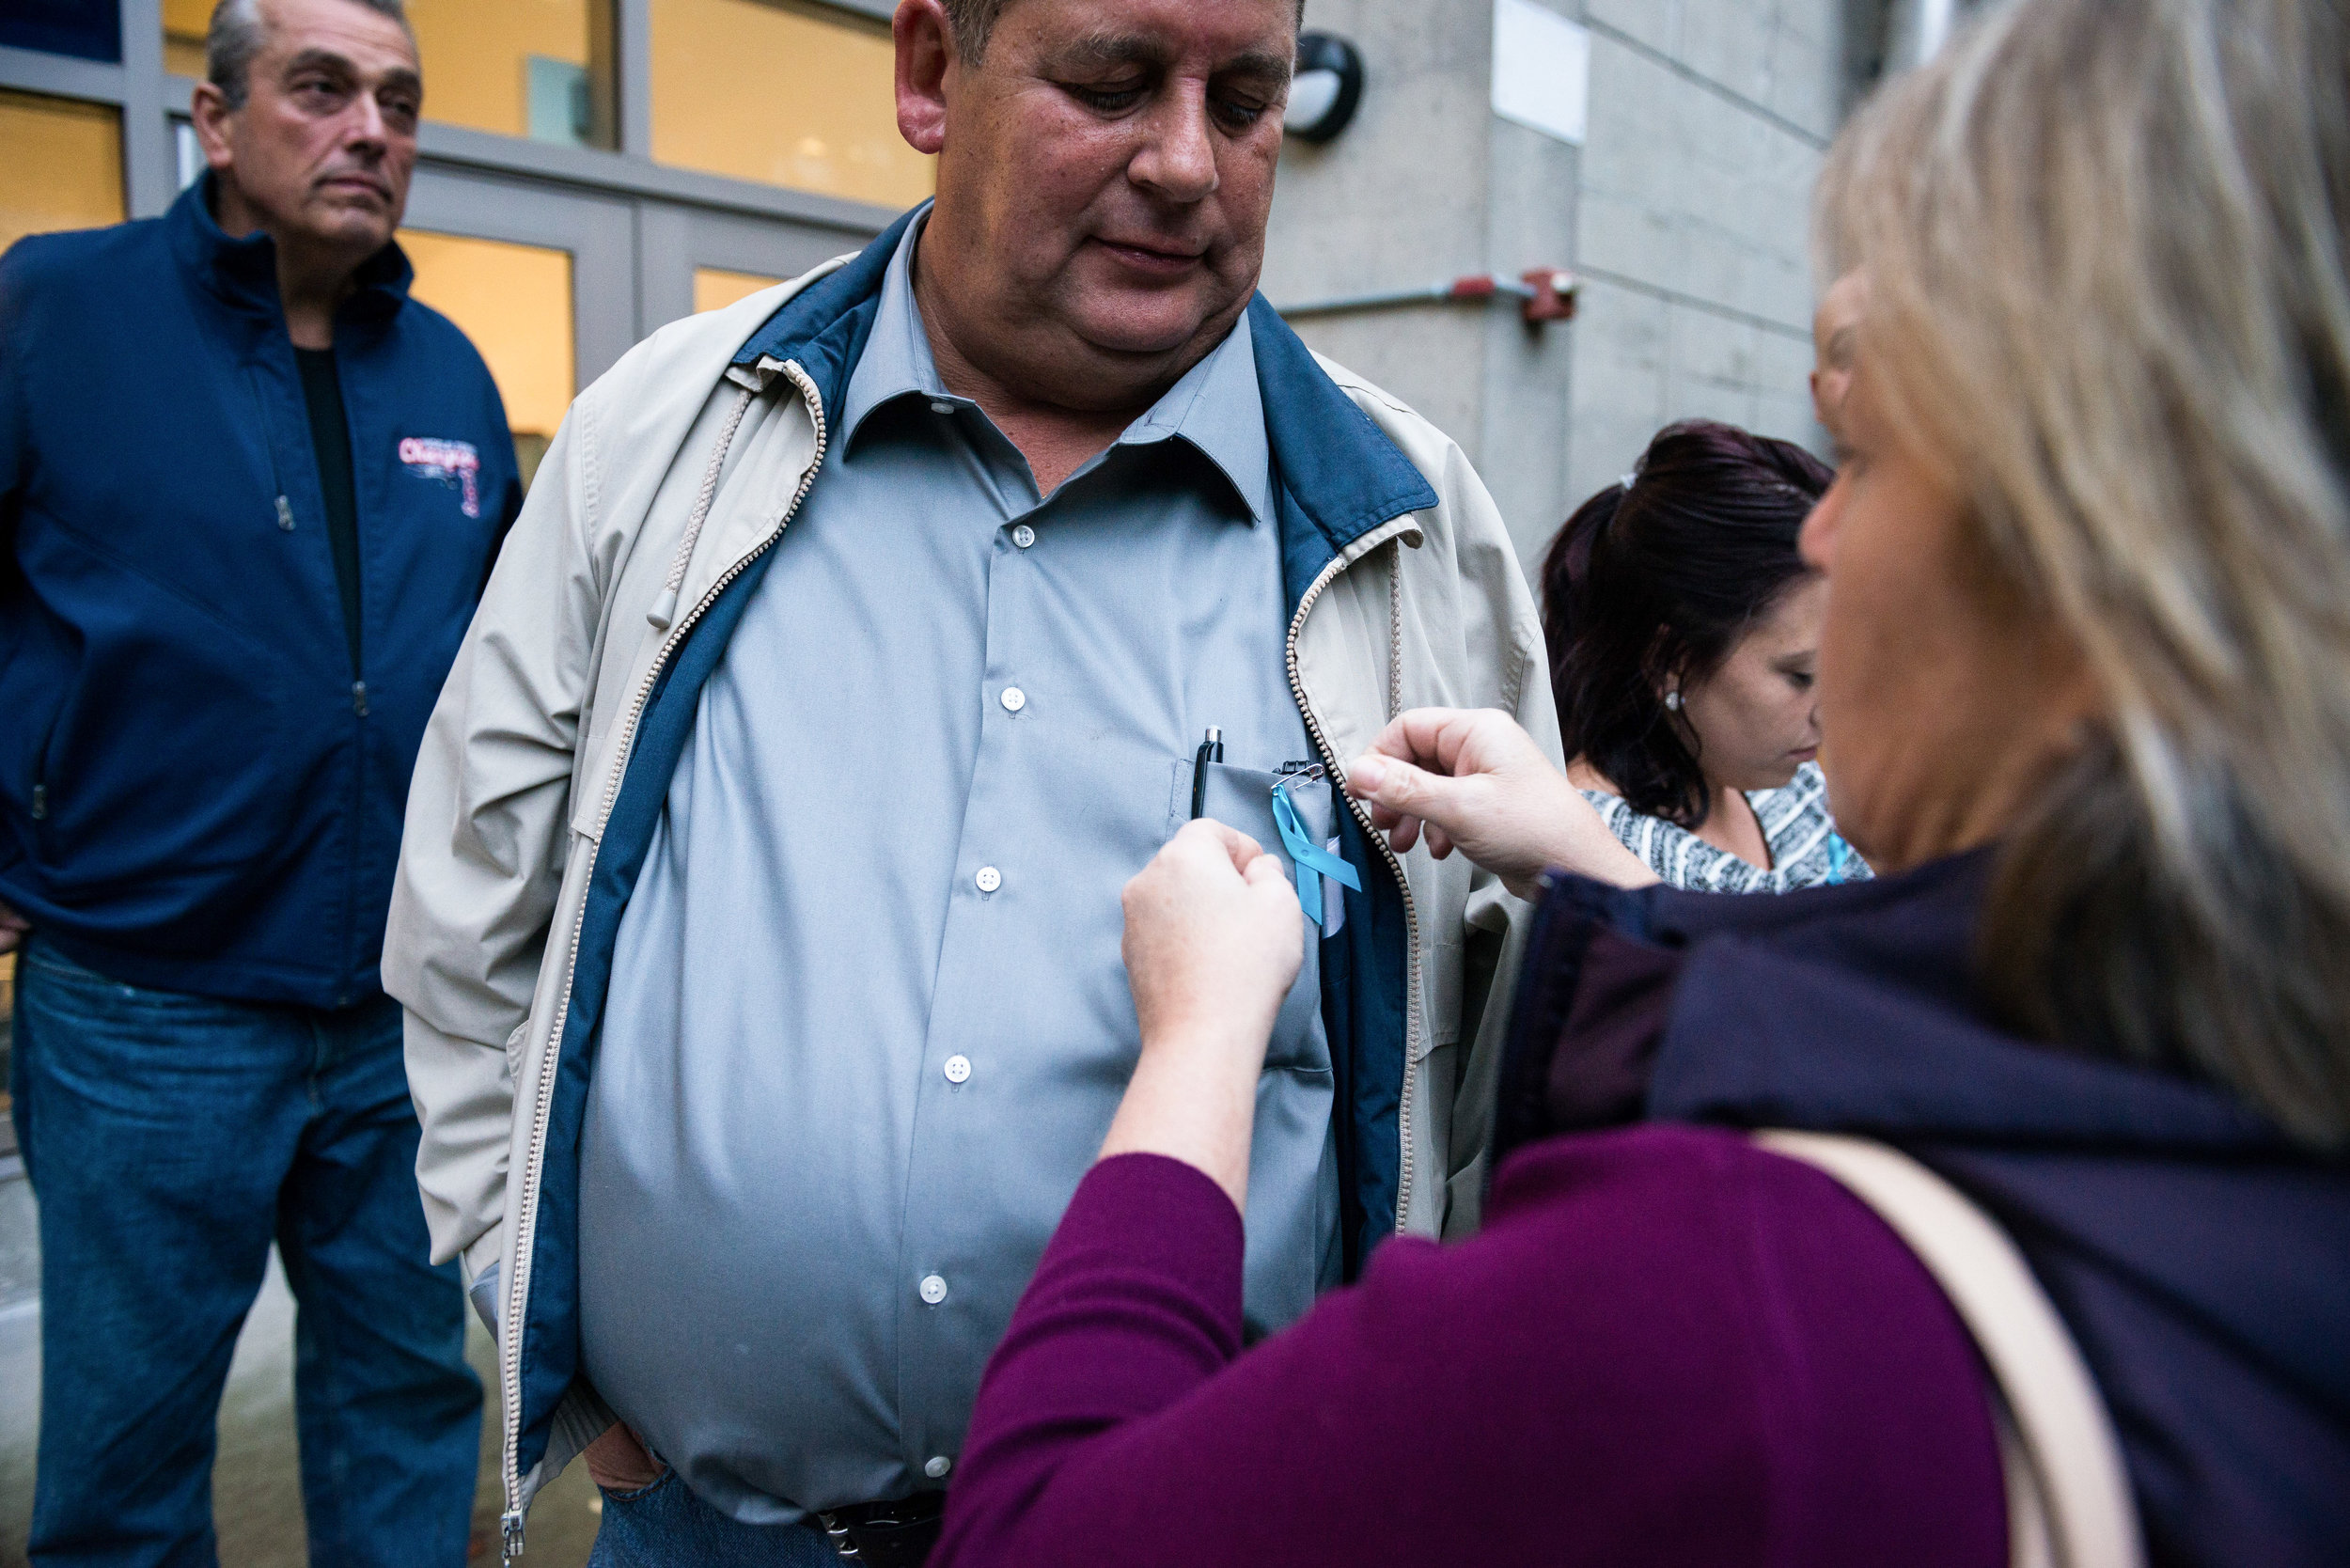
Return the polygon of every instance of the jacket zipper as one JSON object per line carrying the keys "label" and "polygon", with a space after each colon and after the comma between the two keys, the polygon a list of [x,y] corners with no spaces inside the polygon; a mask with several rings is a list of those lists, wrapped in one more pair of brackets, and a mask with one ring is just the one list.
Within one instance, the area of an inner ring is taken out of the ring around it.
{"label": "jacket zipper", "polygon": [[[352,614],[359,624],[344,627],[352,675],[350,697],[355,722],[352,733],[353,774],[352,850],[346,881],[343,948],[349,954],[357,924],[362,835],[365,813],[368,738],[369,711],[368,688],[364,677],[364,611],[366,586],[359,545],[362,526],[356,482],[352,486]],[[354,452],[359,445],[351,429],[347,401],[341,436]],[[343,400],[339,363],[333,370],[337,384],[337,401]],[[323,472],[318,476],[323,501]],[[291,510],[281,512],[281,527]]]}
{"label": "jacket zipper", "polygon": [[[296,518],[286,492],[276,442],[276,430],[270,417],[270,405],[262,387],[260,370],[248,364],[246,370],[247,387],[257,406],[258,422],[269,465],[274,521],[282,532],[290,533],[296,530]],[[346,891],[341,948],[348,953],[356,918],[358,869],[357,824],[364,812],[365,776],[365,729],[361,726],[354,734],[354,772],[352,783],[354,844]],[[353,659],[350,693],[354,717],[363,720],[370,715],[362,664]]]}
{"label": "jacket zipper", "polygon": [[[519,1466],[521,1414],[519,1347],[527,1299],[538,1193],[556,1075],[553,1060],[541,1072],[517,1203],[512,1207],[515,1264],[499,1332],[503,1410],[502,1461],[505,1511],[501,1519],[501,1560],[509,1567],[524,1555],[525,1523]],[[672,653],[710,606],[747,567],[773,547],[808,493],[824,458],[827,445],[826,418],[817,387],[796,361],[782,364],[781,372],[800,391],[814,426],[814,451],[791,502],[767,538],[717,579],[692,610],[673,625],[631,701],[598,814],[597,834],[582,871],[583,886],[591,883],[603,838],[632,753],[634,732],[652,690]],[[571,936],[563,984],[548,1039],[557,1056],[568,1014],[587,907],[584,896]]]}
{"label": "jacket zipper", "polygon": [[63,714],[62,709],[53,715],[35,753],[30,787],[29,817],[36,823],[46,822],[50,807],[50,783],[57,729],[62,725]]}
{"label": "jacket zipper", "polygon": [[[1418,1024],[1419,963],[1420,943],[1415,899],[1400,860],[1371,821],[1366,808],[1344,792],[1345,770],[1331,750],[1305,694],[1298,666],[1297,640],[1307,617],[1323,591],[1351,563],[1334,559],[1305,591],[1290,626],[1285,648],[1288,679],[1292,694],[1314,745],[1339,784],[1340,796],[1386,863],[1401,890],[1407,919],[1407,1005],[1404,1074],[1399,1104],[1400,1169],[1394,1233],[1403,1234],[1415,1179],[1415,1161],[1412,1141],[1412,1096],[1419,1068],[1412,1049]],[[1359,561],[1370,554],[1367,548],[1355,557]]]}
{"label": "jacket zipper", "polygon": [[247,389],[255,403],[258,416],[256,429],[260,432],[269,466],[274,515],[278,529],[289,533],[295,530],[296,521],[286,492],[276,447],[276,430],[270,417],[269,402],[262,389],[259,368],[248,363],[246,367]]}

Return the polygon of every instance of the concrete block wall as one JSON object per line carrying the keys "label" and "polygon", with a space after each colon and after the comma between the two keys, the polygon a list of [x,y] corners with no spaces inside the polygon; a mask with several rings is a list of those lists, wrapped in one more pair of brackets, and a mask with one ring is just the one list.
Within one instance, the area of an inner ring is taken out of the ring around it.
{"label": "concrete block wall", "polygon": [[[1261,288],[1277,306],[1423,284],[1487,269],[1490,117],[1488,85],[1491,0],[1308,0],[1307,25],[1350,39],[1364,56],[1369,85],[1355,120],[1338,139],[1320,148],[1291,141],[1283,150]],[[1475,452],[1482,418],[1484,323],[1478,306],[1434,306],[1302,320],[1296,324],[1306,342],[1404,400]]]}
{"label": "concrete block wall", "polygon": [[1590,0],[1586,19],[1593,33],[1590,130],[1580,185],[1577,271],[1586,280],[1576,335],[1570,488],[1579,499],[1626,471],[1657,427],[1680,417],[1711,416],[1793,440],[1819,442],[1807,393],[1812,290],[1808,258],[1809,196],[1841,109],[1842,15],[1837,0]]}
{"label": "concrete block wall", "polygon": [[1589,136],[1579,149],[1493,117],[1490,108],[1492,0],[1308,0],[1307,25],[1349,37],[1364,54],[1369,83],[1360,117],[1334,144],[1284,151],[1263,287],[1277,305],[1487,272],[1510,277],[1535,264],[1566,264],[1585,280],[1577,321],[1529,332],[1508,308],[1433,304],[1299,321],[1307,341],[1403,398],[1460,441],[1496,495],[1529,571],[1568,510],[1627,468],[1657,428],[1679,417],[1708,416],[1819,447],[1804,381],[1810,367],[1809,196],[1826,147],[1852,96],[1854,7],[1877,12],[1871,0],[1540,0],[1592,32]]}

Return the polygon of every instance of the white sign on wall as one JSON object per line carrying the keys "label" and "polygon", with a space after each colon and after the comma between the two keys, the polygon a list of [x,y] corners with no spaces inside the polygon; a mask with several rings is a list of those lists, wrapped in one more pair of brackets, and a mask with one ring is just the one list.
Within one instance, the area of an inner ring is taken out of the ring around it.
{"label": "white sign on wall", "polygon": [[1583,144],[1587,128],[1590,38],[1588,29],[1529,0],[1495,0],[1491,103],[1495,114],[1573,145]]}

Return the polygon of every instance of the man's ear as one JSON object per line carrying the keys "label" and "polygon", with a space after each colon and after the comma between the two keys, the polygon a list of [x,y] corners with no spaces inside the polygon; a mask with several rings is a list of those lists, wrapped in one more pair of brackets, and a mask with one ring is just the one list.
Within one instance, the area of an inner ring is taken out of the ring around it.
{"label": "man's ear", "polygon": [[898,124],[904,140],[917,151],[935,156],[944,147],[947,112],[946,79],[956,60],[952,28],[939,0],[903,0],[893,16],[892,28],[895,50],[895,89]]}
{"label": "man's ear", "polygon": [[191,101],[191,118],[209,165],[215,171],[226,171],[233,162],[229,140],[229,127],[237,111],[231,109],[220,88],[208,80],[196,85]]}

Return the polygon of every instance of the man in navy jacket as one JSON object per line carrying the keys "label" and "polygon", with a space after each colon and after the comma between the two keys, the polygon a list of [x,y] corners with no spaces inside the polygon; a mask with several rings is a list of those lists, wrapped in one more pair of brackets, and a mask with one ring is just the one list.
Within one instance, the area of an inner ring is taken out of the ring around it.
{"label": "man in navy jacket", "polygon": [[521,490],[500,399],[479,356],[453,324],[405,296],[411,269],[392,241],[413,169],[422,81],[400,0],[226,0],[215,12],[195,118],[212,169],[163,219],[24,241],[0,260],[0,947],[22,939],[13,1090],[18,1134],[41,1206],[43,1401],[32,1560],[123,1563],[209,1560],[213,1422],[233,1344],[275,1240],[298,1303],[296,1388],[311,1560],[342,1564],[463,1560],[473,1489],[481,1393],[462,1356],[463,1301],[454,1266],[433,1267],[412,1171],[418,1136],[401,1064],[400,1014],[376,975],[407,786],[422,732]]}

